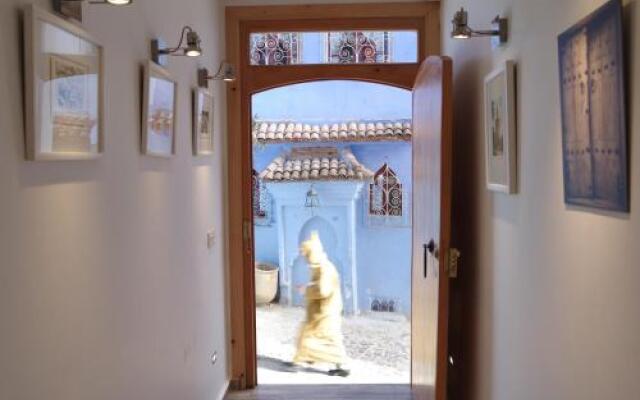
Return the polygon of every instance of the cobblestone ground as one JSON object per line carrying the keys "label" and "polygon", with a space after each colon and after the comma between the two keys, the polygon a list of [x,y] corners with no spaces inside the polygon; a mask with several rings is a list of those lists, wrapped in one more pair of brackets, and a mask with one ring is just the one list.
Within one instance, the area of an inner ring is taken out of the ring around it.
{"label": "cobblestone ground", "polygon": [[283,363],[291,360],[295,351],[295,345],[300,327],[304,320],[304,308],[273,306],[257,307],[258,380],[260,384],[364,384],[371,383],[382,384],[386,383],[405,384],[410,382],[410,324],[405,316],[386,313],[365,314],[358,316],[345,317],[343,327],[345,347],[350,358],[349,367],[352,373],[348,378],[330,377],[326,373],[330,366],[315,365],[294,373],[287,371]]}

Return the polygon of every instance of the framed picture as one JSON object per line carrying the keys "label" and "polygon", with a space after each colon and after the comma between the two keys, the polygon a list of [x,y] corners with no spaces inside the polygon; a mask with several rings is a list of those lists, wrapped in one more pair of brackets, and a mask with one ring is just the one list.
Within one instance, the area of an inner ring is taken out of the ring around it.
{"label": "framed picture", "polygon": [[628,154],[627,145],[622,20],[622,6],[620,0],[612,0],[563,33],[558,38],[562,123],[562,139],[565,203],[614,211],[629,212]]}
{"label": "framed picture", "polygon": [[32,5],[25,7],[24,15],[25,77],[25,101],[26,155],[28,160],[71,160],[96,158],[102,153],[104,140],[103,117],[103,87],[103,48],[91,35],[78,26]]}
{"label": "framed picture", "polygon": [[484,89],[484,115],[486,154],[486,166],[487,186],[489,190],[512,194],[516,192],[517,176],[517,159],[515,89],[515,64],[511,61],[506,61],[501,67],[494,71],[485,78]]}
{"label": "framed picture", "polygon": [[193,154],[197,156],[200,155],[209,155],[213,154],[213,126],[214,100],[212,95],[207,89],[201,88],[196,88],[193,92]]}
{"label": "framed picture", "polygon": [[176,115],[177,83],[164,68],[150,60],[145,67],[143,90],[142,141],[142,154],[164,157],[171,157],[175,152]]}

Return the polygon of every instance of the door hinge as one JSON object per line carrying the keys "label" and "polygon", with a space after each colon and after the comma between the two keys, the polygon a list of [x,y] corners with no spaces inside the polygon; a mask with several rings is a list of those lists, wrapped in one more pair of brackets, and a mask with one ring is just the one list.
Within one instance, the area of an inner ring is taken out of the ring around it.
{"label": "door hinge", "polygon": [[245,245],[247,252],[251,252],[252,250],[251,246],[252,246],[251,240],[252,230],[252,225],[250,221],[245,220],[244,222],[243,220],[243,241]]}
{"label": "door hinge", "polygon": [[243,221],[243,240],[245,241],[249,240],[250,236],[250,224],[247,220]]}
{"label": "door hinge", "polygon": [[457,248],[451,247],[448,252],[447,257],[446,263],[448,276],[451,278],[457,278],[458,274],[458,266],[459,260],[461,256],[461,252]]}

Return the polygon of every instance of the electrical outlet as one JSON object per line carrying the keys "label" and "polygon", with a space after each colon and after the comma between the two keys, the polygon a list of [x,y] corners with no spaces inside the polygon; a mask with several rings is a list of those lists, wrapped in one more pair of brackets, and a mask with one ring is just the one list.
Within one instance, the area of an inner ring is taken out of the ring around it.
{"label": "electrical outlet", "polygon": [[207,241],[207,247],[208,249],[212,249],[215,243],[215,232],[212,228],[212,230],[208,231],[206,235]]}

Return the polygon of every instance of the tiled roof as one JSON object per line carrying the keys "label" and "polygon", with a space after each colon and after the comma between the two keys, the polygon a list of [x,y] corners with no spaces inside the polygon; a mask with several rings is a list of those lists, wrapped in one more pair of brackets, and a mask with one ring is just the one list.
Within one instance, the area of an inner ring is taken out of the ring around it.
{"label": "tiled roof", "polygon": [[266,181],[277,182],[327,180],[369,180],[374,173],[362,165],[348,148],[338,149],[334,147],[307,147],[305,148],[296,148],[274,159],[266,169],[260,173],[260,178]]}
{"label": "tiled roof", "polygon": [[411,121],[406,119],[390,121],[357,121],[334,123],[317,124],[283,121],[254,121],[252,134],[255,142],[262,143],[305,142],[364,141],[382,141],[411,140],[412,130]]}

